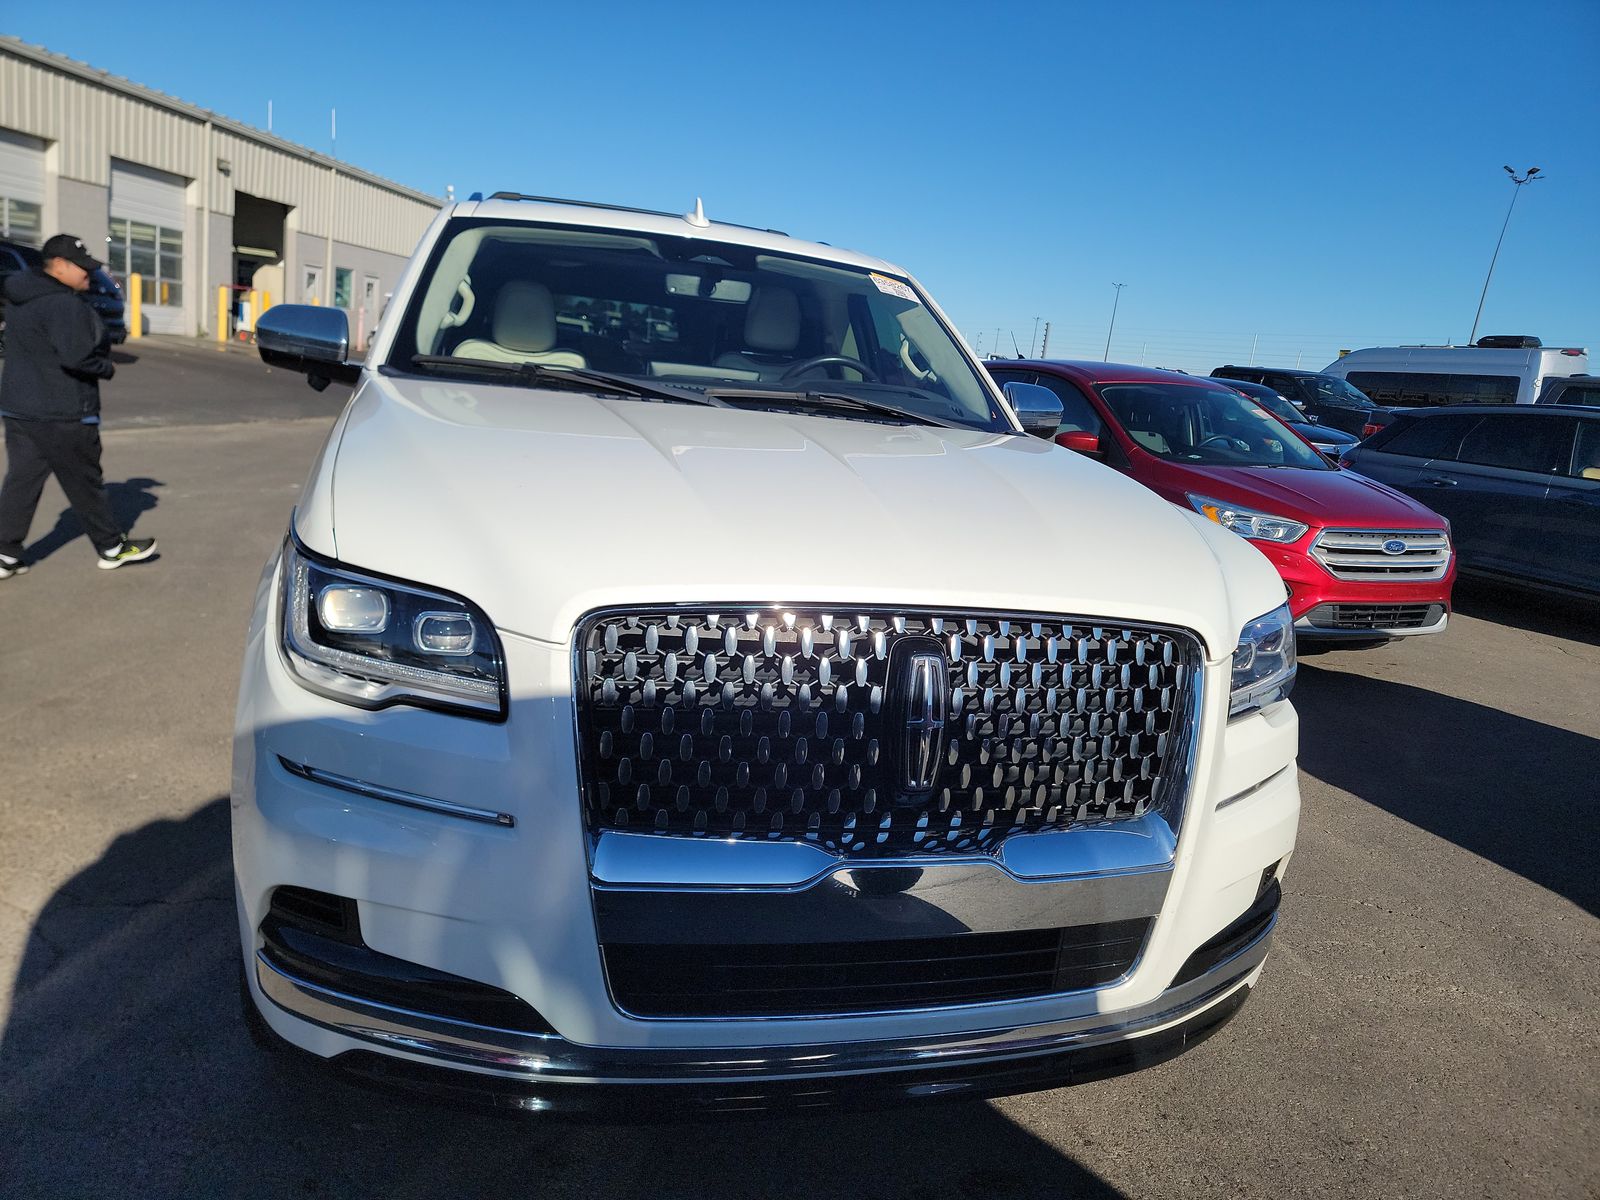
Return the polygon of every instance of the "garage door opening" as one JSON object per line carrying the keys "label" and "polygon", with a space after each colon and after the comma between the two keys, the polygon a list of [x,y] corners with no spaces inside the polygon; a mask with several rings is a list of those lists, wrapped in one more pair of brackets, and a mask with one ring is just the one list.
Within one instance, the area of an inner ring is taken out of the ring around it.
{"label": "garage door opening", "polygon": [[253,289],[270,297],[273,304],[286,300],[284,262],[286,224],[290,206],[236,191],[233,227],[233,267],[232,282],[235,288],[243,290]]}

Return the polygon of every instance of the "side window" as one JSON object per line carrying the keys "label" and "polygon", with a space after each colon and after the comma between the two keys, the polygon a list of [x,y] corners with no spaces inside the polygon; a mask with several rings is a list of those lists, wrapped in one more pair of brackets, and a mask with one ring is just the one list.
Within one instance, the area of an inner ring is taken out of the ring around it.
{"label": "side window", "polygon": [[1570,471],[1571,476],[1600,482],[1600,420],[1580,420],[1578,424],[1578,434]]}
{"label": "side window", "polygon": [[1600,385],[1593,386],[1568,387],[1558,392],[1550,402],[1571,405],[1576,405],[1600,408]]}
{"label": "side window", "polygon": [[1431,418],[1403,418],[1390,427],[1395,432],[1375,435],[1368,444],[1371,449],[1384,453],[1431,460],[1455,460],[1464,437],[1484,419],[1470,415],[1448,415]]}
{"label": "side window", "polygon": [[1265,375],[1261,381],[1266,385],[1292,401],[1302,401],[1316,399],[1315,395],[1308,395],[1306,389],[1301,386],[1301,382],[1297,377],[1280,375]]}
{"label": "side window", "polygon": [[1458,457],[1461,462],[1505,469],[1547,474],[1555,472],[1568,462],[1574,429],[1572,420],[1553,416],[1548,417],[1531,412],[1527,414],[1487,415],[1463,440]]}
{"label": "side window", "polygon": [[1012,382],[1032,384],[1038,381],[1035,373],[1031,371],[1007,370],[998,369],[987,363],[985,368],[994,380],[1002,389],[1006,383]]}
{"label": "side window", "polygon": [[1071,382],[1046,374],[1042,374],[1037,378],[1038,383],[1050,389],[1063,403],[1063,414],[1059,432],[1076,431],[1090,432],[1099,435],[1103,424],[1098,415],[1083,394]]}

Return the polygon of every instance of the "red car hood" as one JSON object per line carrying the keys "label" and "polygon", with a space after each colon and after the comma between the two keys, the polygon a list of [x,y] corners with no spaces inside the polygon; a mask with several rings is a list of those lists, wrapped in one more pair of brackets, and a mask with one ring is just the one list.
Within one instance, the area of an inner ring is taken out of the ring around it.
{"label": "red car hood", "polygon": [[1444,519],[1420,503],[1384,485],[1344,469],[1323,471],[1292,468],[1203,466],[1182,464],[1182,472],[1190,479],[1187,490],[1321,527],[1446,528]]}

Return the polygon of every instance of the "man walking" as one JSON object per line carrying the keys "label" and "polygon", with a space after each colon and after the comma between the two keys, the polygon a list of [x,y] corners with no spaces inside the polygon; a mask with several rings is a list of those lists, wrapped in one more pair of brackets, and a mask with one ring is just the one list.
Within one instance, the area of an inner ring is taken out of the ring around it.
{"label": "man walking", "polygon": [[80,294],[89,289],[90,273],[101,265],[75,236],[60,233],[44,243],[42,273],[18,272],[6,281],[6,359],[0,381],[0,415],[4,420],[8,468],[0,493],[0,580],[28,571],[22,547],[49,474],[53,472],[98,553],[98,567],[109,570],[153,556],[155,539],[129,539],[117,523],[104,487],[101,466],[99,381],[113,376],[109,340],[98,316]]}

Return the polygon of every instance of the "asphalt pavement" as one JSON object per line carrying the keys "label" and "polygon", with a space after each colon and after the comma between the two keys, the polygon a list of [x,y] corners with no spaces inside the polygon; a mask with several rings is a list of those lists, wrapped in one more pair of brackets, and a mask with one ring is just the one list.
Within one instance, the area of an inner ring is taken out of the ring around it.
{"label": "asphalt pavement", "polygon": [[934,1200],[945,1197],[1600,1196],[1600,724],[1600,607],[1464,584],[1449,633],[1372,649],[1306,654],[1294,698],[1302,717],[1302,825],[1276,942],[1258,991],[1223,1032],[1169,1064],[1117,1080],[998,1101],[876,1113],[643,1127],[483,1117],[387,1098],[265,1062],[240,1023],[227,804],[232,709],[250,595],[346,389],[318,393],[238,349],[150,338],[124,347],[117,377],[105,389],[105,470],[115,504],[135,534],[160,539],[158,559],[103,573],[52,483],[33,527],[33,573],[0,582],[0,1197],[17,1197],[850,1197],[856,1200]]}

